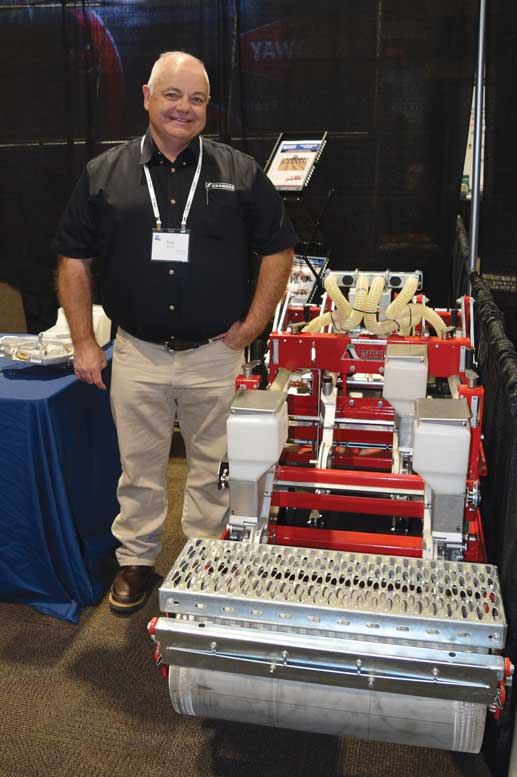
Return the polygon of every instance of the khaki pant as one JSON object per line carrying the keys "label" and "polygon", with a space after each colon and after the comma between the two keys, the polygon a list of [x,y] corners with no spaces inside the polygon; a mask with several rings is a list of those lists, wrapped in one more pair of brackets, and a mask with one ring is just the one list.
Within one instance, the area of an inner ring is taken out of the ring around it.
{"label": "khaki pant", "polygon": [[228,493],[217,488],[217,478],[219,463],[226,453],[226,423],[234,390],[234,380],[243,361],[243,352],[229,349],[221,340],[185,352],[167,352],[162,345],[148,343],[119,330],[114,348],[111,394],[112,411],[116,426],[120,450],[122,471],[117,490],[120,512],[112,526],[113,535],[122,543],[116,554],[120,565],[152,565],[161,548],[161,531],[168,512],[167,489],[167,469],[174,422],[177,417],[185,444],[188,464],[188,475],[184,498],[182,528],[187,537],[218,537],[224,529],[228,518]]}

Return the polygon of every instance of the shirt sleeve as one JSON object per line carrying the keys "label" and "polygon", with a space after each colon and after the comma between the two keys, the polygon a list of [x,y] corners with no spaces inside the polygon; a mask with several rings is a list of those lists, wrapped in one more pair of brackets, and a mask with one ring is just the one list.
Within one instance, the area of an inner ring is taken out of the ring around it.
{"label": "shirt sleeve", "polygon": [[52,249],[59,255],[80,259],[96,258],[99,254],[99,246],[98,229],[95,206],[90,193],[89,176],[86,169],[77,183],[67,204],[52,242]]}
{"label": "shirt sleeve", "polygon": [[253,251],[263,256],[270,255],[295,246],[298,241],[297,236],[286,212],[284,202],[270,180],[261,168],[257,165],[255,178],[253,183],[250,212],[250,244]]}

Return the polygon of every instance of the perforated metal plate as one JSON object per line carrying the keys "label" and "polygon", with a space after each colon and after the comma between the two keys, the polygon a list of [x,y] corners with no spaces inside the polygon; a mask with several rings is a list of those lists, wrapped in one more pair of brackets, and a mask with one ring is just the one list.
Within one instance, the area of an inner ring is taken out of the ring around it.
{"label": "perforated metal plate", "polygon": [[443,642],[475,647],[500,649],[504,643],[506,627],[497,572],[491,565],[417,559],[211,540],[192,540],[185,547],[160,589],[160,604],[163,612],[246,621],[256,627],[265,623],[304,630],[323,630],[337,633],[438,643]]}

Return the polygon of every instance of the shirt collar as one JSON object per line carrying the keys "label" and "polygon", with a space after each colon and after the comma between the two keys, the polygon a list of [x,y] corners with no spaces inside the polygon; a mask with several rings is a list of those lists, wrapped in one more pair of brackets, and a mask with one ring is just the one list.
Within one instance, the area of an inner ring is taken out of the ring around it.
{"label": "shirt collar", "polygon": [[[153,140],[149,127],[146,132],[142,151],[139,162],[140,165],[156,162],[162,158],[164,158]],[[181,161],[187,164],[197,164],[199,153],[199,138],[197,137],[192,140],[191,144],[178,155],[176,162]]]}

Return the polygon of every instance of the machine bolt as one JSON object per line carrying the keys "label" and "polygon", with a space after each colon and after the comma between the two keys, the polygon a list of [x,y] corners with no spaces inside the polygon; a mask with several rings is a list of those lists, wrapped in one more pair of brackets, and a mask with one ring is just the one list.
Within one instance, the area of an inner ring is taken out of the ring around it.
{"label": "machine bolt", "polygon": [[379,371],[378,369],[379,374],[384,375],[384,371],[385,371],[384,367],[379,367]]}
{"label": "machine bolt", "polygon": [[350,373],[355,373],[356,371],[356,367],[353,365],[351,365],[350,368]]}
{"label": "machine bolt", "polygon": [[348,401],[349,406],[353,407],[355,405],[355,401],[352,399],[350,399],[349,402]]}
{"label": "machine bolt", "polygon": [[440,673],[437,667],[434,667],[432,671],[432,674],[434,678],[438,678]]}
{"label": "machine bolt", "polygon": [[377,405],[379,408],[383,407],[383,401],[381,400],[380,399],[377,403]]}
{"label": "machine bolt", "polygon": [[210,644],[210,649],[212,653],[216,653],[217,649],[217,643],[214,641],[213,640]]}
{"label": "machine bolt", "polygon": [[322,383],[323,393],[326,396],[330,396],[333,390],[333,385],[332,378],[330,374],[326,373],[323,377]]}
{"label": "machine bolt", "polygon": [[368,686],[369,688],[373,688],[375,679],[373,676],[370,676],[368,679]]}
{"label": "machine bolt", "polygon": [[251,377],[253,374],[253,369],[260,364],[260,360],[256,359],[246,363],[242,365],[241,369],[242,369],[244,377]]}
{"label": "machine bolt", "polygon": [[362,663],[361,659],[357,659],[356,664],[358,674],[362,673],[361,672]]}
{"label": "machine bolt", "polygon": [[471,370],[465,370],[465,376],[467,380],[467,384],[469,388],[476,388],[478,384],[479,376],[475,371]]}
{"label": "machine bolt", "polygon": [[282,651],[281,655],[284,665],[287,664],[288,656],[288,651],[284,650],[285,651]]}
{"label": "machine bolt", "polygon": [[271,664],[270,665],[269,670],[270,674],[274,674],[274,673],[276,669],[276,665],[273,663]]}

